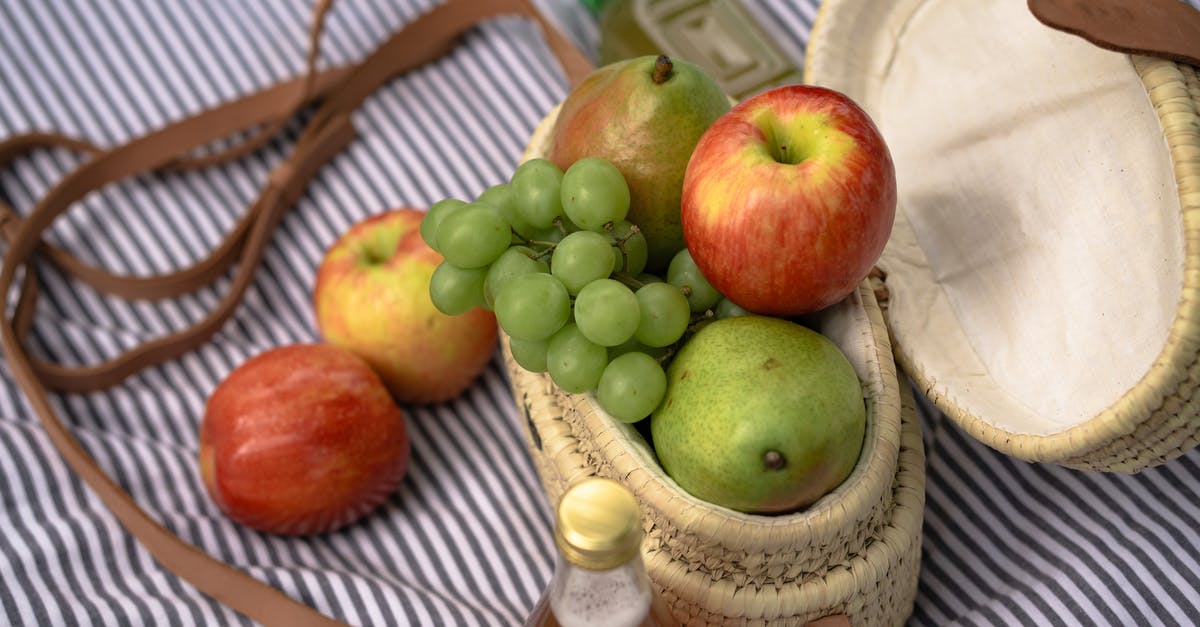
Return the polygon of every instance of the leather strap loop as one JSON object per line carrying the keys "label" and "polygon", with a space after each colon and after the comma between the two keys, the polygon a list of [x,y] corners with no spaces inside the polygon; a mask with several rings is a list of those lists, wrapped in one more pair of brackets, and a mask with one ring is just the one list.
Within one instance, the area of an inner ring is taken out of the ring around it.
{"label": "leather strap loop", "polygon": [[[220,276],[234,261],[250,225],[253,213],[247,212],[219,246],[200,262],[178,272],[148,277],[134,277],[122,276],[84,262],[63,250],[43,242],[41,252],[51,261],[68,273],[98,290],[121,297],[137,299],[153,299],[173,297],[193,290]],[[208,112],[213,116],[230,120],[233,130],[225,135],[281,120],[285,122],[294,115],[296,104],[288,101],[302,93],[304,79],[294,79],[218,107]],[[94,158],[106,152],[99,147],[80,139],[48,133],[32,133],[13,137],[0,143],[0,169],[7,167],[15,158],[35,149],[61,147],[88,154]],[[321,98],[348,76],[350,68],[339,68],[314,75],[308,97],[301,106],[314,99]],[[23,221],[13,209],[0,202],[0,223],[3,235],[9,242],[14,242]],[[171,156],[170,161],[174,168],[189,161]],[[172,125],[157,132],[171,137],[174,133]],[[115,150],[142,150],[136,146],[128,145]],[[95,185],[94,189],[113,181],[105,181]],[[77,170],[69,176],[84,176]]]}
{"label": "leather strap loop", "polygon": [[300,79],[299,94],[292,96],[293,100],[280,102],[286,107],[287,114],[262,120],[267,126],[251,138],[222,151],[199,157],[181,156],[169,167],[173,169],[195,169],[223,163],[249,154],[261,147],[283,129],[293,114],[309,102],[310,96],[319,90],[316,67],[319,50],[320,37],[332,0],[318,0],[314,7],[312,24],[310,28],[308,52],[306,59],[305,72]]}
{"label": "leather strap loop", "polygon": [[[45,386],[80,392],[105,388],[146,367],[178,356],[206,342],[234,312],[284,211],[298,199],[315,173],[354,137],[350,117],[354,109],[386,80],[445,54],[462,33],[480,21],[504,14],[521,14],[537,21],[572,85],[592,70],[590,62],[525,0],[503,0],[481,3],[470,0],[449,0],[405,26],[359,65],[316,72],[317,44],[331,0],[318,0],[314,10],[306,74],[204,112],[106,151],[79,139],[48,133],[30,133],[0,142],[0,169],[24,152],[45,147],[65,147],[91,156],[54,186],[23,220],[11,207],[0,205],[0,233],[9,242],[0,269],[0,293],[8,294],[24,269],[16,308],[0,320],[0,344],[11,372],[63,458],[157,561],[204,593],[259,623],[287,625],[330,625],[339,623],[181,540],[146,513],[87,454],[51,406]],[[218,247],[197,264],[176,272],[150,277],[121,276],[86,263],[41,239],[52,223],[74,203],[95,190],[126,177],[155,170],[203,167],[245,155],[271,138],[301,108],[319,100],[323,101],[288,158],[273,170],[256,201]],[[238,264],[231,286],[216,308],[196,325],[142,345],[112,360],[86,367],[66,367],[27,355],[23,341],[34,316],[37,284],[28,262],[36,252],[73,276],[105,292],[129,298],[168,298],[190,291],[224,274],[234,262]],[[259,127],[256,137],[222,152],[195,156],[218,139]]]}

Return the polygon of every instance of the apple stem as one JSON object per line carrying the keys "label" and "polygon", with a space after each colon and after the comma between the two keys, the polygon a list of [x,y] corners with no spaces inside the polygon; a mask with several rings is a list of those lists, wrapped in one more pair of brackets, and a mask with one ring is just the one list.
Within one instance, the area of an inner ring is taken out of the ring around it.
{"label": "apple stem", "polygon": [[652,78],[653,82],[660,85],[664,83],[672,76],[673,64],[670,58],[666,55],[661,55],[656,58]]}

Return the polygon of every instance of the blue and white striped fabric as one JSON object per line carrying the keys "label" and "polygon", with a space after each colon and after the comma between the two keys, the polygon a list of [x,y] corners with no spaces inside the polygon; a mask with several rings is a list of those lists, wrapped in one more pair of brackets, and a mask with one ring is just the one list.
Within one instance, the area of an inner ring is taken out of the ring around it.
{"label": "blue and white striped fabric", "polygon": [[[445,405],[405,407],[413,450],[410,475],[382,509],[346,531],[301,540],[260,534],[229,522],[206,496],[196,471],[197,428],[207,395],[239,362],[270,347],[318,339],[309,302],[315,269],[325,248],[354,221],[396,206],[424,207],[444,197],[472,197],[510,175],[535,124],[566,92],[566,84],[535,26],[509,17],[476,28],[449,55],[378,90],[354,116],[361,138],[326,166],[276,232],[257,278],[231,323],[207,346],[101,393],[53,396],[84,448],[151,514],[182,538],[331,616],[355,625],[511,625],[520,623],[552,573],[550,514],[525,448],[510,391],[498,357],[468,393]],[[1200,450],[1136,476],[1111,476],[1019,462],[984,447],[927,407],[923,422],[928,461],[925,555],[912,625],[1200,625]],[[311,5],[287,1],[0,0],[0,138],[31,130],[58,130],[109,146],[302,71]],[[246,623],[245,619],[200,594],[154,562],[61,461],[4,366],[0,370],[0,625],[206,625]],[[198,172],[155,175],[111,186],[74,207],[52,232],[54,240],[87,260],[122,273],[142,275],[178,269],[203,257],[239,217],[296,135],[297,125],[288,137],[241,161]],[[139,302],[107,297],[41,268],[44,287],[31,349],[65,363],[90,363],[200,318],[215,304],[227,281],[171,302]],[[436,0],[357,0],[334,3],[323,42],[322,65],[355,61]],[[80,158],[63,150],[31,154],[0,175],[0,197],[24,211]],[[745,0],[746,5],[800,66],[817,0]],[[541,5],[584,49],[593,49],[597,26],[576,2],[542,0]]]}

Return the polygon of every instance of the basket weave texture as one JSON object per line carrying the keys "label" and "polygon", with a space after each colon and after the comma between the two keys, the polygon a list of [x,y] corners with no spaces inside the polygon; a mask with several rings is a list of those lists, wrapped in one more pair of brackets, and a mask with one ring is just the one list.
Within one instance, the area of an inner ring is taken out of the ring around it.
{"label": "basket weave texture", "polygon": [[[1129,207],[1129,220],[1144,221],[1142,214],[1155,213],[1152,221],[1178,222],[1183,250],[1163,253],[1179,264],[1178,300],[1166,304],[1162,345],[1147,348],[1149,368],[1131,374],[1121,391],[1112,391],[1113,401],[1050,433],[1019,425],[1006,414],[1012,407],[990,407],[985,396],[964,389],[971,380],[955,376],[973,367],[971,359],[931,360],[930,324],[933,294],[943,296],[955,288],[940,273],[953,271],[943,267],[930,269],[930,246],[913,239],[896,245],[896,232],[881,262],[895,293],[919,288],[925,300],[914,308],[886,310],[900,367],[937,408],[977,439],[999,451],[1026,461],[1053,463],[1083,470],[1132,473],[1169,461],[1200,444],[1200,252],[1200,75],[1196,67],[1158,58],[1103,51],[1073,37],[1054,32],[1037,22],[1021,4],[997,0],[979,0],[979,9],[999,18],[980,30],[984,41],[966,41],[956,32],[945,32],[944,46],[964,46],[964,53],[995,52],[991,44],[1029,39],[1021,49],[1036,50],[1036,54],[1012,57],[1014,67],[1043,68],[1057,53],[1081,61],[1081,67],[1116,67],[1107,61],[1120,58],[1145,94],[1131,90],[1132,106],[1149,106],[1157,120],[1179,201],[1178,215],[1171,199],[1139,200],[1140,205]],[[930,0],[824,0],[816,17],[806,52],[804,81],[841,90],[871,109],[881,104],[887,78],[899,57],[921,58],[929,47],[916,44],[909,26],[945,7],[959,12],[956,3]],[[963,334],[952,341],[954,351],[995,350],[984,338],[966,337],[965,328],[944,330]],[[1050,410],[1035,397],[1022,396],[1013,403],[1035,413]],[[1139,242],[1099,241],[1116,255]],[[947,296],[938,314],[952,319],[960,315]],[[1074,207],[1046,207],[1047,211],[1091,212],[1087,204]],[[1072,302],[1079,316],[1093,315],[1087,302]],[[1119,333],[1096,337],[1097,344],[1122,342]],[[1087,371],[1092,364],[1063,364],[1074,372]],[[1095,203],[1109,202],[1102,189],[1097,189]],[[967,138],[979,130],[969,126],[958,131]],[[1106,127],[1098,118],[1086,120],[1098,129]],[[920,216],[936,215],[918,207],[913,213]],[[980,376],[981,388],[993,382],[986,376]],[[1092,309],[1102,312],[1105,304],[1097,301]],[[1095,77],[1080,76],[1080,86]],[[940,202],[927,196],[917,202]],[[1002,295],[1017,296],[1016,289]]]}
{"label": "basket weave texture", "polygon": [[1167,342],[1147,374],[1111,407],[1079,426],[1050,436],[1015,434],[995,427],[939,394],[933,380],[919,365],[908,360],[905,351],[896,351],[902,368],[942,411],[975,437],[994,448],[1025,460],[1052,462],[1077,469],[1132,473],[1164,463],[1200,444],[1200,320],[1200,74],[1195,67],[1155,58],[1134,56],[1130,58],[1146,89],[1151,103],[1159,118],[1174,168],[1181,208],[1185,251],[1184,285]]}
{"label": "basket weave texture", "polygon": [[[911,613],[918,579],[924,495],[924,454],[915,407],[909,390],[899,385],[888,333],[870,285],[865,280],[826,322],[856,351],[869,421],[857,469],[836,490],[802,512],[778,516],[748,515],[706,503],[689,495],[664,473],[649,445],[633,426],[621,423],[599,410],[591,397],[559,390],[547,375],[526,371],[514,361],[502,333],[506,365],[517,404],[524,416],[525,431],[532,458],[550,503],[555,503],[567,487],[588,476],[605,476],[629,486],[642,503],[646,537],[642,553],[649,575],[675,615],[687,624],[756,625],[800,625],[830,614],[845,613],[855,625],[902,625]],[[532,138],[524,159],[540,156],[556,111],[545,119]]]}
{"label": "basket weave texture", "polygon": [[[865,280],[855,292],[813,322],[849,345],[862,383],[868,418],[863,450],[855,470],[836,490],[800,513],[775,516],[749,515],[707,503],[687,494],[662,470],[651,447],[634,427],[615,420],[599,409],[590,395],[570,394],[557,388],[548,375],[528,372],[513,360],[506,337],[501,333],[505,362],[533,461],[550,503],[556,503],[567,487],[588,476],[605,476],[627,485],[641,501],[646,538],[642,550],[648,574],[676,617],[688,625],[800,625],[831,614],[846,614],[854,625],[902,625],[911,613],[919,575],[924,498],[924,453],[915,406],[910,391],[899,384],[888,332],[870,284]],[[552,110],[535,131],[522,160],[543,155],[558,109]]]}

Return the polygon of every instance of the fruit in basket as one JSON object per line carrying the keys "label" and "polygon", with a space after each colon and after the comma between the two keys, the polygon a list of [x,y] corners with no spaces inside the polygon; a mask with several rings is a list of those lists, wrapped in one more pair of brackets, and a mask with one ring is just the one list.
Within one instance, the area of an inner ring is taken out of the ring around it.
{"label": "fruit in basket", "polygon": [[703,312],[713,307],[721,300],[722,296],[710,283],[696,264],[689,250],[685,248],[677,253],[671,261],[666,274],[667,281],[685,290],[688,303],[693,312]]}
{"label": "fruit in basket", "polygon": [[560,189],[563,211],[567,218],[580,227],[590,231],[603,232],[605,224],[623,221],[629,211],[630,197],[628,185],[623,175],[610,161],[595,157],[586,157],[571,164],[564,173]]}
{"label": "fruit in basket", "polygon": [[610,64],[596,70],[574,89],[563,102],[551,134],[548,159],[564,170],[583,158],[598,157],[609,161],[622,173],[629,187],[630,204],[627,219],[642,229],[648,244],[650,269],[662,270],[684,243],[680,220],[680,197],[686,163],[699,137],[714,120],[730,109],[729,100],[715,81],[694,64],[664,56],[643,56]]}
{"label": "fruit in basket", "polygon": [[[719,298],[687,258],[688,270],[665,278],[644,272],[648,255],[646,239],[637,225],[624,219],[629,206],[628,187],[621,172],[604,159],[588,157],[570,165],[565,173],[547,159],[529,159],[520,165],[507,184],[495,185],[470,204],[450,199],[437,202],[421,223],[422,238],[449,255],[435,270],[428,290],[437,309],[453,315],[477,304],[492,306],[514,361],[527,370],[546,373],[561,390],[577,393],[595,392],[600,407],[621,422],[636,422],[646,418],[661,400],[666,386],[662,363],[682,339],[693,320],[691,298],[703,297],[702,285],[712,294],[711,305]],[[479,212],[474,207],[491,208],[493,215],[476,222],[483,237],[497,219],[509,225],[511,234],[506,248],[468,257],[485,246],[457,255],[449,250],[469,240],[443,236],[448,227]]]}
{"label": "fruit in basket", "polygon": [[[420,234],[424,212],[405,208],[382,213],[354,225],[328,249],[318,269],[313,298],[319,330],[328,343],[348,349],[369,362],[399,401],[428,403],[445,401],[458,395],[470,385],[492,357],[498,330],[493,313],[481,309],[486,268],[438,267],[443,257],[428,246]],[[462,315],[449,315],[436,307],[430,291],[436,267],[438,275],[438,299],[455,305],[447,308]],[[462,212],[478,207],[459,202]],[[477,296],[464,296],[459,292],[469,292]]]}
{"label": "fruit in basket", "polygon": [[815,86],[791,85],[770,89],[736,105],[707,129],[691,156],[684,179],[681,212],[684,235],[695,262],[714,287],[737,305],[757,313],[787,316],[819,310],[843,299],[866,277],[882,251],[891,232],[896,206],[896,177],[888,147],[869,116],[855,102],[839,92]]}
{"label": "fruit in basket", "polygon": [[650,425],[656,451],[666,473],[685,490],[700,499],[735,510],[754,513],[783,513],[807,506],[840,485],[852,471],[860,454],[867,422],[862,387],[853,368],[835,343],[816,332],[787,320],[754,314],[713,321],[698,332],[683,346],[668,368],[666,397],[652,415]]}
{"label": "fruit in basket", "polygon": [[406,473],[410,452],[403,414],[377,375],[361,358],[346,350],[325,344],[301,344],[280,347],[257,355],[233,370],[216,388],[207,402],[199,433],[199,462],[201,478],[213,500],[231,519],[261,531],[290,535],[324,533],[353,522],[379,506],[393,492]]}

